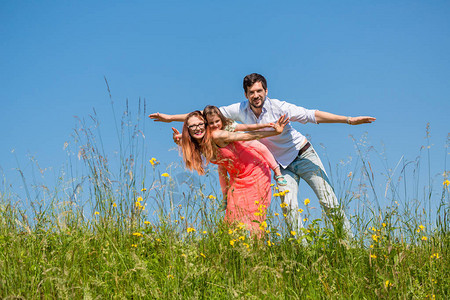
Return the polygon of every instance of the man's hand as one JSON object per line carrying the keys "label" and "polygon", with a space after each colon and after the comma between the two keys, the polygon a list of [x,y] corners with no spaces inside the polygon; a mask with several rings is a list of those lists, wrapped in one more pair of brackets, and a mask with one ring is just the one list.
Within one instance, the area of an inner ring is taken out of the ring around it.
{"label": "man's hand", "polygon": [[176,128],[172,127],[173,133],[173,139],[174,143],[177,143],[175,144],[179,145],[181,144],[181,140],[182,134],[180,134],[180,133]]}
{"label": "man's hand", "polygon": [[171,116],[166,114],[161,113],[157,112],[159,113],[153,113],[149,115],[149,118],[152,119],[157,122],[172,122],[172,120]]}
{"label": "man's hand", "polygon": [[348,124],[353,125],[357,125],[362,124],[375,122],[376,118],[368,116],[359,116],[357,117],[349,117],[348,120]]}

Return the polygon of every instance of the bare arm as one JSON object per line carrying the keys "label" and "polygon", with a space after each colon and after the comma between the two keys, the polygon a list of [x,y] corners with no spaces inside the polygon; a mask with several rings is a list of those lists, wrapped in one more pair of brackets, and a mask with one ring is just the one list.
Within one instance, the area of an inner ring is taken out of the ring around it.
{"label": "bare arm", "polygon": [[236,127],[235,131],[253,131],[265,128],[273,127],[274,125],[274,123],[265,123],[263,124],[237,124]]}
{"label": "bare arm", "polygon": [[223,196],[224,199],[228,198],[227,197],[228,190],[229,186],[229,181],[228,174],[226,168],[222,166],[218,166],[218,168],[219,180]]}
{"label": "bare arm", "polygon": [[263,131],[241,132],[230,132],[222,130],[218,130],[213,132],[213,137],[214,141],[218,146],[223,147],[227,146],[230,142],[239,141],[248,141],[267,137],[274,136],[279,134],[283,131],[285,126],[290,122],[286,115],[283,115],[272,127],[276,130],[270,131]]}
{"label": "bare arm", "polygon": [[159,112],[157,113],[153,113],[149,115],[149,119],[150,118],[157,122],[165,122],[167,123],[175,121],[184,122],[185,118],[186,118],[187,114],[182,114],[172,115],[160,113]]}
{"label": "bare arm", "polygon": [[315,110],[315,116],[317,123],[347,123],[351,125],[357,125],[367,123],[371,123],[376,120],[376,118],[368,116],[349,117],[345,116],[338,115],[330,113],[317,110],[316,112]]}

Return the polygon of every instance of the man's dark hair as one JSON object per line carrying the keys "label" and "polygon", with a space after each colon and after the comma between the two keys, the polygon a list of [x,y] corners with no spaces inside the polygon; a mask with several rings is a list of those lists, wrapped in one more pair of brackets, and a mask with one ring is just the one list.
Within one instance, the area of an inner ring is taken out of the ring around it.
{"label": "man's dark hair", "polygon": [[261,82],[262,85],[265,91],[266,90],[267,92],[267,83],[265,78],[261,75],[256,73],[252,73],[244,77],[243,83],[243,87],[246,94],[247,93],[247,89],[253,85],[257,82]]}

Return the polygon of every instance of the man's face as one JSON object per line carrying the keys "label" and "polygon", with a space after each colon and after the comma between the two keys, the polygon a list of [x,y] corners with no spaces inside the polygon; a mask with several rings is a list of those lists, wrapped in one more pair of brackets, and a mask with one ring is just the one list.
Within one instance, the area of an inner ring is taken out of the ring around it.
{"label": "man's face", "polygon": [[267,95],[267,90],[264,89],[261,82],[257,82],[252,85],[252,86],[247,88],[247,92],[245,94],[246,98],[249,100],[249,104],[250,104],[252,108],[254,108],[258,109],[263,107],[264,102]]}

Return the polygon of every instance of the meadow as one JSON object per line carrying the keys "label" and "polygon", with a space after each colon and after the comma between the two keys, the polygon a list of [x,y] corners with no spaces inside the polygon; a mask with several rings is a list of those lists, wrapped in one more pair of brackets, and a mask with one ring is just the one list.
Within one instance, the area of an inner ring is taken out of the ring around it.
{"label": "meadow", "polygon": [[349,240],[339,229],[339,220],[331,220],[314,213],[309,199],[302,199],[301,208],[306,227],[296,232],[286,227],[279,194],[274,186],[271,208],[261,207],[261,213],[267,214],[267,221],[260,224],[262,239],[251,237],[241,224],[230,225],[223,222],[223,212],[218,209],[221,201],[215,181],[215,171],[212,166],[204,178],[191,177],[174,165],[164,168],[157,158],[147,156],[144,132],[145,104],[134,119],[128,111],[116,123],[118,148],[116,157],[103,148],[102,135],[95,115],[89,123],[79,119],[79,127],[74,129],[73,142],[67,145],[68,161],[52,187],[23,175],[23,192],[19,193],[3,178],[0,193],[0,299],[95,299],[99,298],[120,299],[140,298],[147,299],[229,299],[445,299],[450,298],[450,204],[448,171],[440,178],[439,193],[427,186],[426,193],[400,192],[416,188],[418,181],[412,180],[405,184],[406,178],[417,176],[418,168],[403,168],[397,178],[380,178],[387,181],[385,195],[380,195],[373,186],[379,172],[372,169],[361,142],[355,140],[356,165],[335,170],[335,188],[343,206],[358,202],[356,213],[349,214],[355,236]]}

